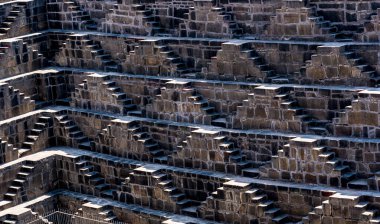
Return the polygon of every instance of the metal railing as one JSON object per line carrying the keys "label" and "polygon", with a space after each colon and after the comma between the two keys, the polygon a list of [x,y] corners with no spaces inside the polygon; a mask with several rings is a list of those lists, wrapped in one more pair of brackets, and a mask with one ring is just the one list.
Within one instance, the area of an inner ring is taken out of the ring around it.
{"label": "metal railing", "polygon": [[111,224],[109,223],[116,224],[130,224],[128,223],[117,221],[105,221],[103,216],[103,218],[98,215],[94,214],[87,214],[84,216],[75,212],[75,213],[71,211],[62,209],[55,209],[57,210],[50,211],[42,215],[37,215],[31,219],[18,222],[18,223],[23,224]]}

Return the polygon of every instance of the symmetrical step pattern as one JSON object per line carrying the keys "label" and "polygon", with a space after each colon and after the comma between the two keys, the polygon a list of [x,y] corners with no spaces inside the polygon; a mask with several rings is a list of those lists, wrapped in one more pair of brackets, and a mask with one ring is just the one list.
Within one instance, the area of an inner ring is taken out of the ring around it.
{"label": "symmetrical step pattern", "polygon": [[291,180],[302,183],[321,184],[339,187],[347,187],[348,182],[356,178],[356,173],[351,170],[351,168],[337,157],[334,152],[327,147],[322,146],[319,140],[315,139],[298,138],[290,140],[289,144],[285,145],[282,150],[278,150],[278,155],[272,156],[272,165],[266,170],[263,166],[261,169],[261,176],[264,176],[275,179],[280,179]]}
{"label": "symmetrical step pattern", "polygon": [[337,193],[330,196],[327,200],[322,202],[322,205],[315,207],[314,211],[309,212],[308,216],[303,218],[303,224],[321,223],[325,223],[334,220],[334,223],[360,223],[373,224],[380,223],[380,217],[379,208],[366,200],[365,197],[350,195],[346,195]]}
{"label": "symmetrical step pattern", "polygon": [[119,4],[115,4],[111,12],[106,15],[106,20],[102,24],[102,28],[104,32],[111,33],[125,33],[138,35],[153,36],[159,35],[165,32],[165,31],[160,25],[158,18],[154,14],[154,10],[146,8],[146,5],[134,4],[129,0],[122,0]]}
{"label": "symmetrical step pattern", "polygon": [[127,97],[127,95],[120,88],[116,86],[116,82],[111,80],[111,77],[106,75],[91,74],[76,88],[72,98],[72,106],[92,110],[109,112],[123,115],[134,114],[132,115],[140,114],[141,116],[141,111],[137,111],[137,106],[134,104],[132,99]]}
{"label": "symmetrical step pattern", "polygon": [[254,89],[252,94],[249,94],[248,100],[244,100],[242,106],[238,106],[236,115],[231,118],[231,123],[233,128],[239,128],[248,129],[252,128],[261,129],[267,129],[289,131],[297,133],[313,133],[321,135],[325,135],[329,134],[328,125],[329,121],[323,121],[315,119],[307,113],[305,109],[298,106],[297,101],[293,100],[286,88],[275,86],[259,86]]}
{"label": "symmetrical step pattern", "polygon": [[16,177],[17,178],[12,181],[10,186],[8,189],[7,193],[6,193],[2,196],[2,200],[0,202],[0,210],[3,210],[11,207],[20,203],[27,202],[28,200],[28,196],[26,192],[27,188],[28,177],[33,171],[35,167],[34,166],[34,162],[30,161],[26,161],[24,165],[22,165],[19,172],[17,173]]}
{"label": "symmetrical step pattern", "polygon": [[159,76],[186,77],[186,73],[191,73],[194,71],[192,69],[188,69],[186,65],[180,57],[173,51],[167,46],[163,42],[163,40],[151,39],[140,40],[138,46],[135,46],[134,50],[129,52],[129,54],[123,66],[123,70],[134,74]]}
{"label": "symmetrical step pattern", "polygon": [[214,6],[212,1],[194,1],[194,7],[190,7],[189,13],[187,15],[187,20],[185,20],[183,24],[180,24],[180,35],[186,37],[196,37],[200,38],[207,37],[215,38],[218,37],[231,38],[243,35],[242,29],[239,26],[234,20],[234,16],[233,13],[229,12],[223,7],[218,7]]}
{"label": "symmetrical step pattern", "polygon": [[[147,127],[142,126],[139,122],[131,122],[125,124],[125,127],[118,127],[112,124],[108,125],[99,135],[95,140],[95,144],[94,149],[98,152],[116,155],[121,157],[134,159],[142,161],[151,161],[156,163],[167,164],[167,156],[168,152],[159,145],[157,141],[152,138]],[[127,146],[128,150],[125,150],[125,147],[119,147],[122,145]]]}
{"label": "symmetrical step pattern", "polygon": [[349,136],[365,138],[380,138],[379,127],[380,123],[378,110],[373,108],[377,108],[380,103],[379,99],[380,95],[379,91],[373,90],[365,90],[359,92],[356,99],[352,101],[350,106],[348,106],[338,114],[338,117],[334,118],[334,134],[338,136],[344,135]]}
{"label": "symmetrical step pattern", "polygon": [[49,28],[54,29],[78,30],[82,30],[97,31],[97,25],[91,18],[88,12],[83,10],[79,4],[79,3],[74,0],[49,0],[47,3]]}
{"label": "symmetrical step pattern", "polygon": [[0,83],[0,120],[8,119],[9,118],[20,115],[21,114],[27,113],[35,109],[35,101],[30,98],[31,97],[26,97],[24,93],[21,93],[19,89],[16,89],[6,83]]}
{"label": "symmetrical step pattern", "polygon": [[49,137],[53,137],[53,118],[45,116],[40,116],[42,117],[39,117],[32,130],[30,130],[30,134],[26,136],[26,138],[22,145],[18,150],[18,157],[21,157],[44,150],[48,146],[49,142]]}
{"label": "symmetrical step pattern", "polygon": [[174,182],[169,175],[159,170],[152,168],[141,167],[133,170],[133,171],[126,179],[125,183],[126,198],[131,197],[134,202],[140,201],[141,205],[145,206],[149,206],[156,209],[197,217],[196,209],[200,204],[200,202],[195,200],[190,199],[175,186]]}
{"label": "symmetrical step pattern", "polygon": [[210,218],[216,221],[220,221],[224,223],[232,223],[236,222],[243,223],[250,222],[262,224],[271,223],[291,223],[297,220],[292,220],[288,214],[283,213],[280,209],[276,207],[275,202],[269,199],[267,194],[259,189],[253,188],[250,183],[242,182],[232,180],[223,184],[223,187],[218,188],[215,192],[204,201],[198,209],[199,216]]}
{"label": "symmetrical step pattern", "polygon": [[325,20],[322,16],[317,16],[316,8],[308,5],[307,1],[301,0],[284,0],[282,8],[276,10],[276,14],[270,18],[270,25],[267,30],[267,35],[271,37],[278,38],[315,40],[332,41],[337,38],[341,38],[341,35],[338,31],[337,27],[331,25],[330,21]]}
{"label": "symmetrical step pattern", "polygon": [[219,118],[219,114],[216,112],[214,107],[210,105],[208,101],[201,96],[195,89],[191,87],[191,83],[187,82],[177,81],[170,81],[165,83],[165,87],[162,87],[159,94],[153,100],[152,104],[148,104],[146,107],[147,116],[152,118],[170,120],[178,122],[182,122],[204,124],[211,124],[213,120]]}
{"label": "symmetrical step pattern", "polygon": [[253,161],[249,161],[239,148],[235,147],[235,143],[228,140],[228,137],[224,136],[220,136],[218,131],[211,131],[200,129],[192,131],[191,135],[187,137],[186,141],[178,147],[178,151],[175,153],[169,156],[169,164],[179,167],[185,167],[189,168],[210,170],[219,172],[250,176],[250,177],[254,177],[258,176],[258,170],[254,168],[259,166],[259,164],[254,164]]}
{"label": "symmetrical step pattern", "polygon": [[306,61],[306,66],[301,71],[301,78],[300,76],[301,83],[319,84],[330,85],[343,85],[366,86],[370,86],[374,87],[378,85],[380,77],[374,69],[366,63],[363,57],[351,50],[349,45],[336,44],[336,45],[319,46],[317,49],[317,54],[312,55],[310,60]]}
{"label": "symmetrical step pattern", "polygon": [[69,36],[66,41],[60,49],[55,58],[57,62],[60,66],[71,67],[89,68],[111,72],[116,72],[120,70],[118,64],[113,60],[111,55],[105,52],[97,41],[91,40],[87,34],[74,34]]}
{"label": "symmetrical step pattern", "polygon": [[226,42],[222,44],[222,49],[218,51],[217,56],[212,58],[208,73],[206,77],[209,79],[221,80],[240,81],[267,82],[280,83],[288,83],[290,78],[285,78],[275,74],[275,73],[265,61],[252,47],[252,43],[251,42],[235,40],[237,41]]}

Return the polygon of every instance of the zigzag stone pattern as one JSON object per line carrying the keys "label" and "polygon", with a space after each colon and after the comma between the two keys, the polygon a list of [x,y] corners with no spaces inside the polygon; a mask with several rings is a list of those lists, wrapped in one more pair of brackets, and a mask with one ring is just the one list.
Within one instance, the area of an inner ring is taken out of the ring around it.
{"label": "zigzag stone pattern", "polygon": [[102,1],[82,0],[0,0],[0,223],[8,224],[45,223],[62,223],[68,220],[76,223],[199,224],[231,223],[248,224],[368,224],[380,223],[380,53],[380,1],[282,0],[253,1],[249,0],[111,0]]}

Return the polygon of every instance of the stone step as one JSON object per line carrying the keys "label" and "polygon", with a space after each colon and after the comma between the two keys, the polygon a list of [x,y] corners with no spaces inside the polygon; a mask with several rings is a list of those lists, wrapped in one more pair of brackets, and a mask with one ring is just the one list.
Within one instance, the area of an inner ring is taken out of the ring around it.
{"label": "stone step", "polygon": [[181,209],[181,214],[185,215],[186,216],[194,217],[198,217],[198,211],[197,213],[198,206],[191,206],[189,207],[188,207]]}
{"label": "stone step", "polygon": [[169,188],[173,186],[173,184],[172,180],[168,179],[170,180],[165,180],[158,183],[158,186],[162,188],[168,188],[166,189],[165,190],[169,189],[168,190],[168,191],[170,190],[174,190],[171,188]]}
{"label": "stone step", "polygon": [[277,216],[272,219],[272,222],[275,224],[279,224],[286,223],[289,217],[290,216],[286,214],[282,214],[282,215]]}
{"label": "stone step", "polygon": [[27,181],[24,179],[17,178],[13,180],[11,184],[13,185],[11,186],[20,186],[21,187],[25,185],[23,184]]}
{"label": "stone step", "polygon": [[244,168],[246,169],[242,169],[242,175],[245,177],[249,177],[253,178],[255,177],[259,177],[260,173],[259,169],[257,168]]}
{"label": "stone step", "polygon": [[277,208],[271,208],[264,212],[265,215],[273,219],[276,217],[280,217],[278,216],[282,215],[281,213],[281,209]]}
{"label": "stone step", "polygon": [[113,194],[114,190],[110,189],[108,190],[102,191],[100,195],[102,196],[100,197],[108,198],[109,199],[113,199]]}
{"label": "stone step", "polygon": [[355,180],[348,182],[347,186],[349,186],[347,187],[351,189],[362,190],[369,190],[368,180],[366,179],[358,179],[356,180]]}
{"label": "stone step", "polygon": [[169,197],[174,201],[181,201],[185,199],[186,197],[186,195],[182,193],[176,193],[178,194],[174,194]]}

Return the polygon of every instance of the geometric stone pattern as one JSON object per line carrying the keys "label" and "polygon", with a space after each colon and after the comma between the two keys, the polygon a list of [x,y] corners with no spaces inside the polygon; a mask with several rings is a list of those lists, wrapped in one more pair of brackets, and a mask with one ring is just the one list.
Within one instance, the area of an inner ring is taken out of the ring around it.
{"label": "geometric stone pattern", "polygon": [[161,0],[150,1],[134,0],[107,1],[61,0],[43,1],[39,0],[15,1],[0,0],[0,223],[45,223],[53,221],[43,215],[57,209],[80,219],[94,219],[107,223],[246,223],[265,224],[380,223],[380,151],[379,82],[380,66],[379,25],[380,1],[274,0],[267,1]]}

